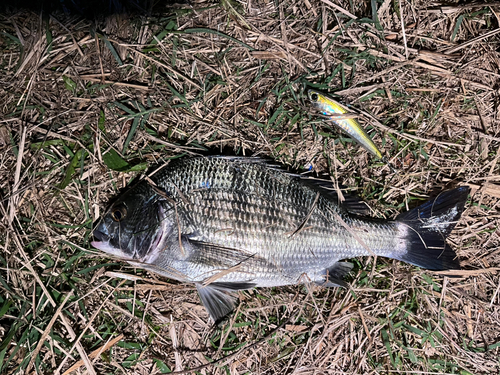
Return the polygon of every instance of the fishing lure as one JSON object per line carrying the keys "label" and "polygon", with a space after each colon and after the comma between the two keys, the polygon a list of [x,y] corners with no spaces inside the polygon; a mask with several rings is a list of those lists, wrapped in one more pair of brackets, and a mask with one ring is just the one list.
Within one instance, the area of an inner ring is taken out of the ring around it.
{"label": "fishing lure", "polygon": [[330,119],[342,130],[348,134],[369,152],[379,159],[384,160],[381,152],[355,118],[345,118],[345,119],[334,117],[331,115],[337,115],[348,114],[349,110],[339,103],[319,92],[309,88],[308,93],[308,97],[311,103],[323,114],[327,116],[332,116]]}

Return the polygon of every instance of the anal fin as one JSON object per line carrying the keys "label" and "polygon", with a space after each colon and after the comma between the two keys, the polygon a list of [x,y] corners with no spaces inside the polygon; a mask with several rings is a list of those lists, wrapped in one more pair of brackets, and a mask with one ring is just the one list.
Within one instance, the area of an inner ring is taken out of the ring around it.
{"label": "anal fin", "polygon": [[324,279],[316,282],[319,285],[327,287],[341,287],[348,288],[348,284],[342,278],[347,275],[353,268],[353,264],[348,262],[337,262],[331,267],[325,270]]}

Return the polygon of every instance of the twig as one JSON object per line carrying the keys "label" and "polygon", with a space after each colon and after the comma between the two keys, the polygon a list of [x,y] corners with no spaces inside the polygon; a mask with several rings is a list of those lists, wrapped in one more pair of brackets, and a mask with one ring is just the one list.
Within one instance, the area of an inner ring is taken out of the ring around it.
{"label": "twig", "polygon": [[[290,235],[290,237],[294,237],[297,234],[306,229],[305,226],[307,222],[310,218],[313,212],[316,207],[320,194],[318,191],[317,193],[310,209],[306,216],[302,222]],[[312,227],[308,227],[306,228],[310,228]]]}
{"label": "twig", "polygon": [[403,13],[402,8],[402,1],[399,1],[399,10],[401,21],[401,25],[403,37],[403,39],[405,54],[406,59],[408,60],[409,56],[407,42],[405,29]]}
{"label": "twig", "polygon": [[124,82],[105,80],[100,78],[96,78],[89,76],[81,75],[83,76],[71,76],[71,77],[89,81],[93,82],[97,82],[105,84],[110,84],[115,86],[119,86],[128,87],[143,91],[148,91],[151,89],[146,85],[141,85]]}
{"label": "twig", "polygon": [[369,247],[357,234],[341,217],[338,213],[332,210],[329,211],[334,215],[334,216],[337,221],[348,231],[348,233],[352,235],[355,240],[373,256],[375,257],[377,256]]}
{"label": "twig", "polygon": [[455,47],[445,50],[444,53],[448,55],[458,51],[466,47],[479,41],[493,36],[499,33],[500,33],[500,28],[491,31],[470,40]]}
{"label": "twig", "polygon": [[[42,289],[48,300],[54,308],[56,304],[51,295],[37,273],[34,270],[30,260],[28,259],[27,255],[21,245],[17,236],[13,236],[15,243],[25,262],[24,264],[28,269]],[[87,368],[87,371],[92,375],[97,375],[83,347],[79,341],[76,341],[73,347],[73,349],[76,345],[76,348]],[[68,331],[72,339],[76,339],[76,334],[64,315],[60,311],[59,315],[65,327]],[[9,225],[13,233],[15,233],[14,229],[10,223]]]}
{"label": "twig", "polygon": [[[94,320],[107,302],[110,296],[116,291],[118,287],[125,283],[125,280],[123,280],[105,297],[104,301],[94,313],[90,318],[88,322],[80,334],[76,339],[75,342],[68,352],[71,353],[77,346],[81,345],[80,341],[83,336],[89,327],[90,327]],[[95,373],[95,372],[87,354],[83,359],[88,371]],[[69,357],[65,357],[55,372],[59,373]],[[90,365],[90,370],[89,368]]]}
{"label": "twig", "polygon": [[[93,359],[99,357],[103,352],[108,350],[124,338],[124,334],[120,334],[119,336],[109,341],[105,344],[100,347],[89,354],[89,359]],[[69,375],[71,372],[75,371],[83,365],[85,363],[81,360],[77,362],[64,372],[63,375]]]}
{"label": "twig", "polygon": [[242,263],[239,263],[227,269],[223,270],[204,280],[202,284],[203,286],[207,286],[226,275],[230,273],[234,272],[238,270],[242,267]]}
{"label": "twig", "polygon": [[[146,132],[142,131],[140,131],[141,136],[142,136],[147,139],[166,146],[171,148],[175,150],[182,150],[187,153],[193,155],[199,155],[200,149],[201,148],[194,147],[177,145],[172,143],[167,142],[151,135]],[[193,152],[189,150],[195,150],[199,152]]]}
{"label": "twig", "polygon": [[339,6],[328,0],[320,0],[324,3],[330,6],[335,9],[344,14],[352,19],[357,19],[357,17],[351,13]]}
{"label": "twig", "polygon": [[10,207],[8,224],[10,225],[14,218],[16,211],[18,201],[18,197],[16,193],[19,188],[19,184],[21,171],[22,163],[24,152],[26,137],[26,127],[22,125],[22,130],[17,159],[15,172],[14,177],[13,191],[9,203]]}

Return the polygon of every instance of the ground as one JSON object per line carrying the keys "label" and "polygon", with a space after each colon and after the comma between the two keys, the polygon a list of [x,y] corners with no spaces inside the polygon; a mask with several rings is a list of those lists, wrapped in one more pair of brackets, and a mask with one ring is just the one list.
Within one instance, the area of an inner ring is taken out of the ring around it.
{"label": "ground", "polygon": [[[0,373],[158,374],[163,373],[234,374],[386,374],[390,373],[489,374],[500,372],[500,245],[498,224],[500,216],[500,2],[375,1],[317,0],[210,2],[201,1],[115,14],[80,15],[77,9],[51,12],[10,8],[0,16],[0,291]],[[307,285],[252,290],[240,293],[238,308],[224,325],[214,328],[193,286],[162,278],[106,256],[90,246],[92,226],[110,202],[133,179],[153,165],[179,156],[205,154],[256,155],[276,160],[297,172],[306,168],[348,187],[370,205],[374,217],[391,218],[441,191],[458,186],[472,187],[464,214],[447,241],[456,251],[464,269],[447,274],[426,271],[397,261],[371,257],[354,260],[355,268],[348,278],[351,289],[324,288]],[[329,93],[351,108],[392,166],[375,159],[310,107],[304,94],[307,86]]]}

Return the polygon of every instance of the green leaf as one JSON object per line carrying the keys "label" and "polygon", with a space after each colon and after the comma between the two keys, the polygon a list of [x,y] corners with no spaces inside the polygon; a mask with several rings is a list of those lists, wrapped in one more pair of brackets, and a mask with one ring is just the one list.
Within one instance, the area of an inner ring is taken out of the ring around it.
{"label": "green leaf", "polygon": [[170,373],[173,371],[162,361],[157,359],[156,358],[155,363],[158,369],[162,374]]}
{"label": "green leaf", "polygon": [[106,165],[109,168],[113,170],[119,171],[123,171],[129,168],[129,164],[113,149],[110,149],[107,153],[103,154],[103,161]]}
{"label": "green leaf", "polygon": [[144,163],[139,163],[132,166],[128,169],[125,171],[137,171],[146,170],[148,166],[148,163],[146,162],[142,162]]}
{"label": "green leaf", "polygon": [[155,46],[164,39],[166,35],[177,29],[177,23],[172,20],[170,20],[163,30],[153,38],[153,39],[149,44],[148,48],[146,48],[142,51],[147,52],[156,50],[156,48],[152,48],[150,47]]}
{"label": "green leaf", "polygon": [[230,14],[237,19],[238,19],[243,26],[251,31],[251,27],[245,19],[238,11],[235,7],[240,7],[240,6],[237,1],[227,0],[222,0],[221,2],[223,6],[228,12]]}
{"label": "green leaf", "polygon": [[6,301],[0,310],[0,318],[7,312],[12,303],[12,300],[10,299]]}
{"label": "green leaf", "polygon": [[129,342],[123,341],[119,341],[121,342],[118,342],[117,346],[127,349],[142,350],[142,345],[141,343]]}
{"label": "green leaf", "polygon": [[102,34],[97,34],[100,39],[104,41],[105,44],[108,48],[115,59],[118,65],[122,67],[123,63],[118,53],[106,36]]}
{"label": "green leaf", "polygon": [[104,133],[106,133],[105,124],[105,114],[103,110],[101,110],[98,122],[98,128]]}
{"label": "green leaf", "polygon": [[74,93],[77,87],[77,85],[72,79],[68,77],[63,75],[62,77],[65,84],[66,89],[72,93]]}
{"label": "green leaf", "polygon": [[[8,332],[0,343],[0,350],[7,348],[10,343],[12,339],[15,335],[19,327],[19,324],[16,324],[19,322],[17,322],[13,324]],[[19,344],[19,341],[16,343]]]}
{"label": "green leaf", "polygon": [[386,330],[382,328],[381,333],[382,340],[386,348],[390,359],[393,366],[395,366],[395,362],[394,359],[390,342],[388,334]]}
{"label": "green leaf", "polygon": [[418,359],[411,348],[406,348],[407,352],[408,352],[409,358],[412,363],[416,364],[418,363]]}
{"label": "green leaf", "polygon": [[139,117],[135,117],[132,123],[130,130],[123,147],[122,154],[125,154],[126,151],[130,142],[133,138],[137,130],[140,120],[140,118]]}
{"label": "green leaf", "polygon": [[464,19],[464,15],[460,15],[457,20],[451,37],[451,42],[453,42],[454,41],[457,34]]}
{"label": "green leaf", "polygon": [[8,365],[8,361],[6,364],[4,361],[6,352],[8,348],[9,347],[5,347],[0,353],[0,373],[3,373],[4,367],[3,369],[3,365],[4,363],[6,368]]}
{"label": "green leaf", "polygon": [[114,149],[111,149],[103,155],[103,160],[107,167],[113,170],[123,172],[135,171],[139,171],[147,169],[149,163],[144,162],[133,165],[131,165],[118,154]]}
{"label": "green leaf", "polygon": [[488,346],[488,350],[492,350],[497,348],[500,347],[500,341],[494,344],[492,344]]}
{"label": "green leaf", "polygon": [[86,152],[84,149],[80,149],[75,153],[70,162],[66,170],[66,173],[64,178],[61,182],[58,187],[63,190],[71,181],[72,177],[81,158],[83,159],[86,155],[85,156]]}
{"label": "green leaf", "polygon": [[134,353],[125,359],[122,363],[123,367],[128,368],[132,367],[140,358],[140,353]]}
{"label": "green leaf", "polygon": [[[56,139],[54,140],[46,140],[42,142],[38,142],[34,143],[31,144],[30,147],[35,150],[38,150],[47,146],[58,145],[64,145],[65,143],[65,141],[60,139]],[[71,143],[69,144],[73,145],[75,144]]]}

